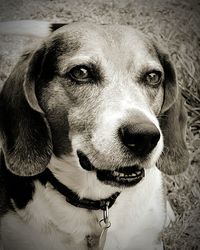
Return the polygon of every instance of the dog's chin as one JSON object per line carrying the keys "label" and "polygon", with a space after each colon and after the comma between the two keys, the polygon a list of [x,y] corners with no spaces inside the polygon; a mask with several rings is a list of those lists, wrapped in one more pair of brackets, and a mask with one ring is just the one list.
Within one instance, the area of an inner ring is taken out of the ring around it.
{"label": "dog's chin", "polygon": [[79,157],[79,162],[81,166],[84,170],[96,172],[97,179],[102,182],[108,185],[119,187],[130,187],[135,185],[138,183],[144,178],[145,174],[145,169],[138,165],[129,166],[117,167],[117,168],[113,170],[103,169],[99,169],[94,166],[83,152],[79,151],[77,151],[78,159]]}

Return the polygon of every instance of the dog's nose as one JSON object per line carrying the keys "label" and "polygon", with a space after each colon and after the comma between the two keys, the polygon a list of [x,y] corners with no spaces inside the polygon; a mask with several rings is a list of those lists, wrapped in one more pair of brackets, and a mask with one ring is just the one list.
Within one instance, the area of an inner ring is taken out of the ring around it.
{"label": "dog's nose", "polygon": [[144,122],[146,123],[130,124],[126,125],[120,128],[119,131],[119,135],[123,144],[133,152],[136,156],[141,156],[139,157],[145,156],[148,154],[154,149],[158,142],[160,138],[160,133],[156,126],[153,123],[149,122]]}

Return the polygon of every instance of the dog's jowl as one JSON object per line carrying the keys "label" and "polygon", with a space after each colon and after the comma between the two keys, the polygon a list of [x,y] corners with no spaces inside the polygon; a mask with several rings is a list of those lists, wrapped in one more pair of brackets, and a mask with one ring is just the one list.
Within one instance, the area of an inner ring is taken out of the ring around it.
{"label": "dog's jowl", "polygon": [[0,175],[2,208],[1,213],[1,240],[4,250],[84,250],[88,249],[121,250],[145,250],[162,249],[161,234],[170,217],[164,192],[161,173],[174,174],[182,171],[187,167],[188,156],[185,140],[186,115],[180,91],[176,81],[175,69],[167,54],[151,39],[128,26],[77,23],[69,25],[53,25],[54,31],[36,48],[24,54],[15,67],[6,82],[0,95],[0,118],[1,158]]}

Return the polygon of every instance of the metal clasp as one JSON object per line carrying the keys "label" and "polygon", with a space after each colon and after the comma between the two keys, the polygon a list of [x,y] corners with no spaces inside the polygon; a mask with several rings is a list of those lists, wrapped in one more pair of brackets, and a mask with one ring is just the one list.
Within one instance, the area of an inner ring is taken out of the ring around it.
{"label": "metal clasp", "polygon": [[[110,227],[111,226],[111,222],[109,220],[109,201],[107,201],[105,205],[105,210],[103,210],[103,217],[99,222],[100,227],[102,228],[106,228],[106,229]],[[104,222],[104,226],[103,224]]]}

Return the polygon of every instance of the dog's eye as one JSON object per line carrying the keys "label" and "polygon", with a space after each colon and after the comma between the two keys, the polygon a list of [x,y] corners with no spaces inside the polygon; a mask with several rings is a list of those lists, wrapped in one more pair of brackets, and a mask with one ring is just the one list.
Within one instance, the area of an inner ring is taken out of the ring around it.
{"label": "dog's eye", "polygon": [[91,77],[90,70],[85,66],[77,66],[73,68],[72,68],[69,73],[69,76],[74,80],[79,81],[81,82],[89,80]]}
{"label": "dog's eye", "polygon": [[161,72],[155,71],[153,72],[151,72],[146,75],[145,79],[147,84],[153,86],[158,86],[156,85],[160,84],[161,80]]}

